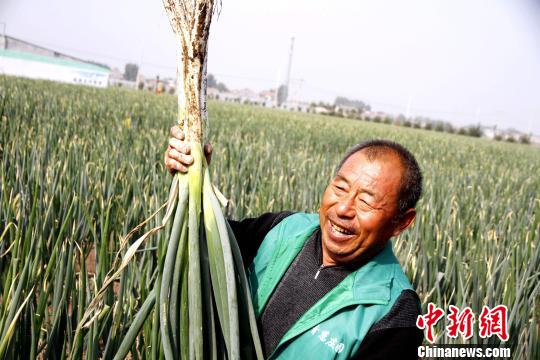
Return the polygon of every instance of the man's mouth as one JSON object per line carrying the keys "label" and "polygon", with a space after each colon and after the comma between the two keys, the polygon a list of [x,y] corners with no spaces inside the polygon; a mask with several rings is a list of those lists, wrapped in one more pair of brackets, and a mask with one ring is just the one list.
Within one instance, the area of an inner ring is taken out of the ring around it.
{"label": "man's mouth", "polygon": [[335,239],[336,240],[345,240],[349,238],[355,234],[350,230],[336,224],[329,220],[328,222],[330,230],[331,237]]}

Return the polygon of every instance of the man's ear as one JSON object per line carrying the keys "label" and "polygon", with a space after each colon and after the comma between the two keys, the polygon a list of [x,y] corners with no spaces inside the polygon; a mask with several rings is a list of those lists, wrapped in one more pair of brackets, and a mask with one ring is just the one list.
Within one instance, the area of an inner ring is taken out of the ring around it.
{"label": "man's ear", "polygon": [[404,214],[402,214],[396,222],[396,223],[392,236],[397,236],[411,225],[414,221],[416,217],[416,212],[414,208],[412,208],[407,210]]}

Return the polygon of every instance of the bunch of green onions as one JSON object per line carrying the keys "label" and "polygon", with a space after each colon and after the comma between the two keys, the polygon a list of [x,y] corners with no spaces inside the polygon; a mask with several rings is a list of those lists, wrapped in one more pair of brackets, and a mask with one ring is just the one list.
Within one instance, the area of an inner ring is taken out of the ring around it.
{"label": "bunch of green onions", "polygon": [[122,341],[114,358],[122,359],[127,356],[146,320],[152,312],[159,317],[161,348],[166,359],[216,359],[263,358],[247,280],[240,252],[232,231],[221,210],[222,195],[212,186],[208,165],[203,155],[202,145],[207,128],[206,97],[206,72],[207,46],[211,20],[215,10],[214,0],[164,0],[164,4],[179,45],[178,50],[179,127],[183,130],[190,145],[194,161],[187,174],[176,173],[173,179],[162,225],[150,230],[132,244],[126,252],[118,269],[105,280],[103,287],[90,304],[80,323],[75,342],[80,338],[81,327],[87,327],[100,313],[96,310],[105,288],[111,284],[128,264],[146,238],[164,228],[171,218],[172,226],[167,242],[161,241],[158,250],[159,273],[153,290],[145,300]]}

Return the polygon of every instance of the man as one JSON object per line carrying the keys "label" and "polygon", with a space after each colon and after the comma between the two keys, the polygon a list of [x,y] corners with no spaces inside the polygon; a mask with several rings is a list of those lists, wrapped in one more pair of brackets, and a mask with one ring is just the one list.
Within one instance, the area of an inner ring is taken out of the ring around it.
{"label": "man", "polygon": [[[230,222],[248,270],[255,312],[257,316],[265,357],[285,359],[401,359],[417,358],[417,348],[422,342],[422,332],[414,325],[419,312],[419,300],[392,251],[390,238],[398,235],[412,224],[416,216],[415,207],[422,190],[422,176],[414,156],[399,144],[382,140],[376,140],[357,145],[345,155],[322,197],[319,214],[282,212],[265,214],[257,218]],[[164,160],[170,172],[179,171],[186,172],[193,159],[189,154],[189,147],[183,140],[184,136],[178,127],[173,127]],[[208,145],[205,149],[208,159],[212,150]]]}

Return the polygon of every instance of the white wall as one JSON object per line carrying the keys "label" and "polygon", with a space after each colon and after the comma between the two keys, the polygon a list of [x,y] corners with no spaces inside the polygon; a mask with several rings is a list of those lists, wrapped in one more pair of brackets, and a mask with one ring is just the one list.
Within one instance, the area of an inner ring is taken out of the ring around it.
{"label": "white wall", "polygon": [[109,74],[106,72],[80,69],[73,67],[56,64],[52,64],[41,62],[0,56],[0,74],[4,74],[24,77],[36,79],[42,79],[75,84],[79,84],[100,87],[107,87]]}

